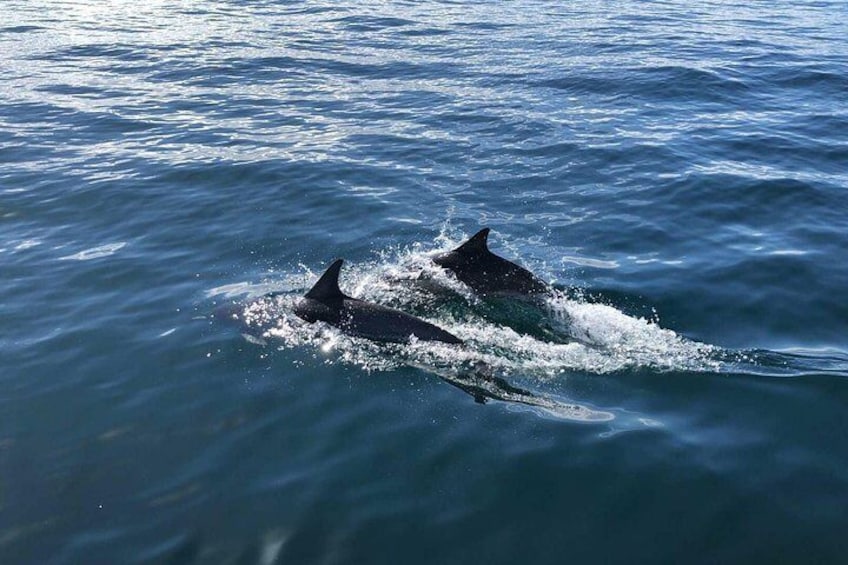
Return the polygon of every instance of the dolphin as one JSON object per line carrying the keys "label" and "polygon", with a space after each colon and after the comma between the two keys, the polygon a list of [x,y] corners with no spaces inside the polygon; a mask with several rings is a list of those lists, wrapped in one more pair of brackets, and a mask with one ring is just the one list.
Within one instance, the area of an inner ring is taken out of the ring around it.
{"label": "dolphin", "polygon": [[473,397],[475,402],[479,404],[485,404],[489,399],[507,401],[509,400],[525,404],[534,404],[538,397],[531,392],[511,385],[504,379],[495,375],[494,369],[483,361],[476,363],[472,369],[455,375],[435,373],[446,382],[458,388]]}
{"label": "dolphin", "polygon": [[549,291],[548,285],[526,269],[493,253],[488,249],[487,240],[490,228],[483,228],[464,243],[452,251],[435,256],[433,260],[436,264],[450,271],[462,282],[481,295],[538,295]]}
{"label": "dolphin", "polygon": [[344,294],[339,287],[338,281],[343,259],[336,259],[315,284],[294,307],[294,314],[310,323],[322,321],[334,326],[350,335],[367,338],[375,341],[401,343],[408,342],[413,337],[423,341],[436,341],[451,344],[462,344],[462,340],[450,333],[428,322],[395,309],[353,298]]}

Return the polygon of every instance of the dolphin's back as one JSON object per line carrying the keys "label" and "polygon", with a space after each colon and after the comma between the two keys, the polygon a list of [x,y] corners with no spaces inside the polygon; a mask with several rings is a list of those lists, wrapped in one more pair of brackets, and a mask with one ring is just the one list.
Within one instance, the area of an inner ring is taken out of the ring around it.
{"label": "dolphin's back", "polygon": [[413,337],[423,341],[438,341],[453,344],[463,343],[456,336],[430,323],[395,309],[349,297],[343,294],[337,285],[342,259],[333,263],[310,291],[295,305],[294,314],[311,323],[321,321],[331,324],[348,334],[384,342],[408,342]]}
{"label": "dolphin's back", "polygon": [[484,228],[456,249],[433,258],[435,263],[453,272],[458,279],[480,294],[512,293],[517,294],[537,294],[546,292],[548,288],[546,284],[526,269],[491,252],[487,245],[488,228]]}
{"label": "dolphin's back", "polygon": [[448,332],[428,322],[400,311],[380,305],[353,299],[345,299],[342,311],[342,318],[339,326],[345,331],[351,334],[379,341],[394,342],[408,342],[412,336],[423,341],[437,341],[454,344],[463,343],[460,339]]}

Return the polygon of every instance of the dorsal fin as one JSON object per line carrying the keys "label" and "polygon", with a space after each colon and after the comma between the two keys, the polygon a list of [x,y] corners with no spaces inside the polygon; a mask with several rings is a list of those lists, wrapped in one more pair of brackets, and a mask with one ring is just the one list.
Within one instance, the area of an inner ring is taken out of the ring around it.
{"label": "dorsal fin", "polygon": [[338,281],[341,267],[343,263],[343,259],[336,259],[329,267],[310,290],[305,295],[306,298],[315,299],[321,299],[344,298],[345,296],[339,288]]}
{"label": "dorsal fin", "polygon": [[490,230],[488,227],[482,229],[460,246],[455,249],[456,252],[471,254],[488,253],[489,251],[487,245],[487,238]]}

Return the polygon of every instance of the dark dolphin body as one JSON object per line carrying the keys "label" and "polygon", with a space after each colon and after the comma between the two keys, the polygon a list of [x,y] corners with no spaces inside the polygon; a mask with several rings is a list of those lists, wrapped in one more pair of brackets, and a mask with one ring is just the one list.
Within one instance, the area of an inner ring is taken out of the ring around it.
{"label": "dark dolphin body", "polygon": [[454,250],[434,257],[433,261],[438,265],[451,271],[458,279],[481,295],[500,294],[535,295],[547,292],[549,287],[529,271],[514,263],[496,255],[489,250],[487,244],[489,228],[484,228]]}
{"label": "dark dolphin body", "polygon": [[436,341],[459,345],[463,341],[450,333],[428,322],[394,309],[356,299],[343,294],[338,285],[338,279],[343,260],[338,258],[326,271],[312,288],[295,306],[294,313],[301,318],[309,322],[323,321],[341,329],[344,333],[377,341],[402,343],[410,341],[412,337],[425,341]]}

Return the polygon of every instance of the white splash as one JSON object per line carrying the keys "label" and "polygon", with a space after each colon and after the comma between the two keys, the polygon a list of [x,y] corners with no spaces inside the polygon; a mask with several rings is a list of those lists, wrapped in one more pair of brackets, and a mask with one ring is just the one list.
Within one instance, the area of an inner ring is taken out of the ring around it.
{"label": "white splash", "polygon": [[[261,340],[286,348],[309,347],[325,362],[355,365],[367,371],[393,369],[403,365],[422,368],[449,380],[482,363],[504,377],[511,375],[541,383],[566,378],[569,373],[605,373],[642,368],[658,370],[713,371],[720,369],[719,348],[687,339],[651,320],[630,316],[611,306],[568,296],[564,291],[555,291],[540,304],[528,304],[527,308],[535,308],[562,338],[556,342],[518,332],[510,326],[488,320],[484,302],[450,274],[434,265],[430,258],[434,253],[454,247],[460,240],[442,239],[440,249],[426,249],[419,245],[386,253],[372,263],[345,264],[340,285],[347,294],[407,311],[441,327],[464,340],[463,346],[417,341],[407,344],[380,344],[347,335],[324,323],[309,324],[293,314],[292,308],[315,276],[285,275],[287,291],[248,303],[242,313],[243,322],[260,331]],[[535,405],[550,414],[573,420],[594,421],[612,418],[611,414],[551,400],[551,406]],[[226,294],[234,289],[219,287],[216,293]],[[291,284],[296,281],[301,283],[299,288]]]}

